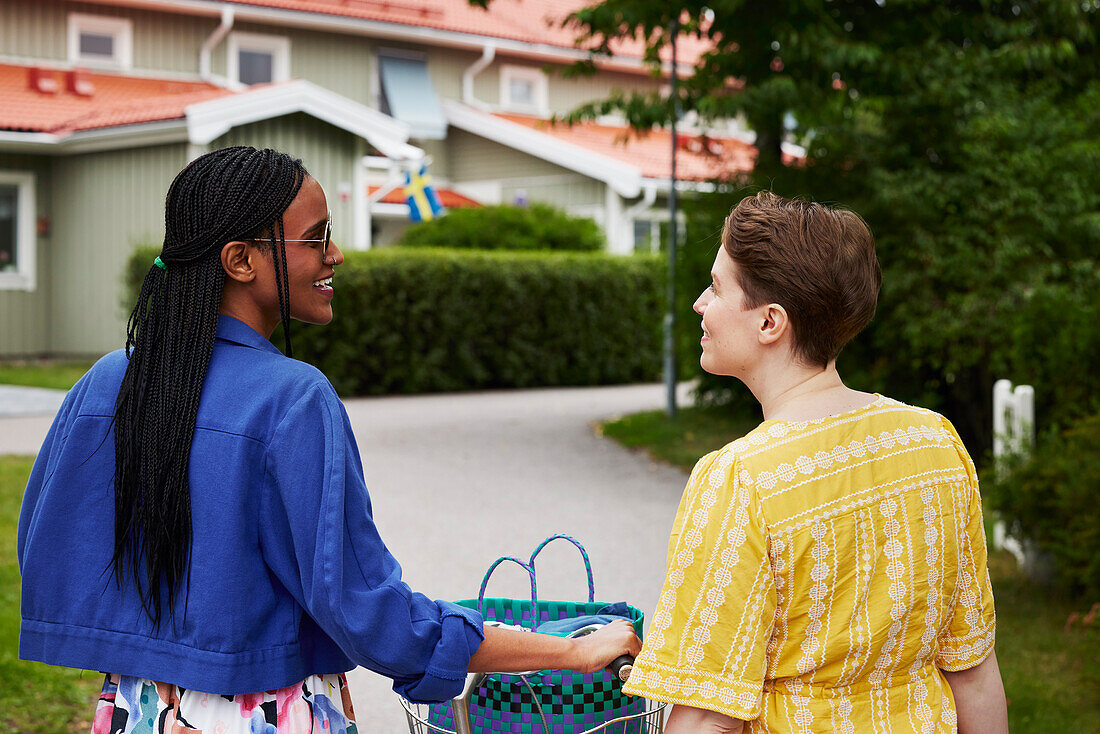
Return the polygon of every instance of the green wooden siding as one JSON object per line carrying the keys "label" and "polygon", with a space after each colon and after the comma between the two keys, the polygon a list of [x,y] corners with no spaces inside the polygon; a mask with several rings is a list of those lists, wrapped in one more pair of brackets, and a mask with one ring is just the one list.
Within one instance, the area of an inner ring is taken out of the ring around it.
{"label": "green wooden siding", "polygon": [[56,61],[64,61],[66,57],[66,32],[65,27],[67,8],[59,3],[39,2],[32,0],[10,0],[0,3],[0,52],[6,55],[23,56]]}
{"label": "green wooden siding", "polygon": [[572,210],[604,205],[606,184],[570,170],[471,133],[451,128],[447,141],[449,154],[450,177],[454,182],[499,180],[501,185],[501,203],[511,203],[521,196],[529,201],[541,201]]}
{"label": "green wooden siding", "polygon": [[[642,73],[636,74],[603,71],[594,76],[568,79],[562,77],[561,73],[567,66],[560,64],[542,64],[526,59],[514,59],[498,55],[492,64],[475,77],[474,90],[475,96],[479,101],[492,105],[500,104],[500,82],[502,65],[515,66],[546,71],[548,80],[548,103],[550,112],[554,114],[566,114],[584,103],[607,98],[613,90],[637,90],[641,91],[658,90],[663,84],[662,80],[653,78]],[[453,98],[461,98],[460,82],[455,91],[446,95]],[[459,68],[459,78],[466,67],[468,63]],[[474,54],[469,63],[476,59]]]}
{"label": "green wooden siding", "polygon": [[[374,85],[372,75],[376,74],[372,40],[361,36],[321,32],[250,23],[235,23],[231,32],[238,32],[288,38],[290,47],[290,74],[292,78],[306,79],[361,104],[374,106],[371,96]],[[212,72],[224,76],[227,72],[227,41],[223,39],[212,55]],[[194,52],[197,60],[201,40]]]}
{"label": "green wooden siding", "polygon": [[[36,282],[34,291],[0,289],[0,356],[12,357],[41,355],[49,351],[50,307],[50,285],[48,275],[52,261],[52,244],[58,240],[52,232],[47,236],[37,236],[36,261]],[[51,210],[51,161],[47,157],[0,153],[0,171],[32,172],[35,176],[35,196],[36,218],[49,217]]]}
{"label": "green wooden siding", "polygon": [[551,177],[518,181],[506,179],[502,181],[502,203],[513,203],[522,198],[529,202],[542,202],[552,204],[568,211],[589,216],[593,215],[593,207],[603,208],[605,196],[605,184],[575,174],[575,178]]}
{"label": "green wooden siding", "polygon": [[602,72],[595,76],[566,79],[556,74],[550,76],[549,87],[549,107],[554,114],[564,114],[585,103],[605,99],[615,90],[658,91],[666,82],[643,74],[630,74],[618,72]]}
{"label": "green wooden siding", "polygon": [[35,2],[31,0],[8,0],[0,4],[0,54],[37,58],[57,62],[67,62],[67,30],[68,14],[73,12],[106,17],[124,17],[133,20],[133,68],[137,70],[197,74],[199,70],[199,54],[202,44],[218,25],[216,18],[129,8],[118,8],[96,3],[60,2]]}
{"label": "green wooden siding", "polygon": [[467,181],[506,178],[525,178],[539,176],[569,175],[585,178],[567,169],[493,141],[452,127],[449,131],[447,140],[451,178],[456,181]]}
{"label": "green wooden siding", "polygon": [[187,162],[187,145],[177,144],[61,157],[55,160],[53,171],[54,200],[52,240],[57,250],[52,260],[52,324],[50,351],[59,354],[101,354],[122,346],[128,306],[123,305],[122,271],[131,252],[139,244],[160,244],[163,240],[164,198],[171,181]]}
{"label": "green wooden siding", "polygon": [[352,232],[352,202],[351,189],[355,164],[359,156],[366,153],[365,144],[356,136],[304,114],[299,113],[235,128],[214,142],[211,149],[233,145],[248,145],[274,148],[301,158],[306,168],[324,187],[333,219],[334,241],[346,248]]}

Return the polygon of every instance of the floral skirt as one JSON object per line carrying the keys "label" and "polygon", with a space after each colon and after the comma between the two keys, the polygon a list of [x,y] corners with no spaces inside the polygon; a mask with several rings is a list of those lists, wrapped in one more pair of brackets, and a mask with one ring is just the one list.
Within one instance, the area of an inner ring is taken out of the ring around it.
{"label": "floral skirt", "polygon": [[182,689],[174,685],[132,677],[107,674],[99,699],[92,727],[92,734],[184,734],[194,732],[205,734],[357,734],[351,698],[344,674],[314,675],[302,682],[282,689],[260,693],[225,696]]}

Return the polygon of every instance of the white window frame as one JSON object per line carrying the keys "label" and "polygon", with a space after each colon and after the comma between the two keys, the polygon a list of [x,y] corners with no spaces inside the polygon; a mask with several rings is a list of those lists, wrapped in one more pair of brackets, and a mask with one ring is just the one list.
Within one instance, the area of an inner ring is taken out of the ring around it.
{"label": "white window frame", "polygon": [[269,52],[273,55],[272,83],[287,81],[290,77],[290,39],[285,36],[240,32],[230,32],[227,41],[227,79],[236,84],[242,84],[239,78],[239,51]]}
{"label": "white window frame", "polygon": [[16,259],[17,270],[13,272],[0,272],[0,290],[13,290],[34,291],[36,286],[36,250],[37,246],[35,189],[36,181],[34,173],[25,171],[0,171],[0,184],[18,186],[17,204]]}
{"label": "white window frame", "polygon": [[[510,111],[532,113],[544,116],[549,114],[549,98],[548,79],[545,73],[537,67],[508,65],[501,66],[500,75],[500,107],[504,110]],[[514,102],[511,98],[511,91],[510,84],[513,80],[530,81],[533,85],[533,103],[526,103]]]}
{"label": "white window frame", "polygon": [[[133,22],[128,18],[94,15],[73,12],[68,14],[67,33],[67,43],[68,59],[70,63],[105,68],[114,68],[128,70],[132,67],[133,57]],[[110,59],[99,56],[82,56],[80,52],[80,34],[84,31],[100,34],[111,35],[114,39],[114,56]]]}

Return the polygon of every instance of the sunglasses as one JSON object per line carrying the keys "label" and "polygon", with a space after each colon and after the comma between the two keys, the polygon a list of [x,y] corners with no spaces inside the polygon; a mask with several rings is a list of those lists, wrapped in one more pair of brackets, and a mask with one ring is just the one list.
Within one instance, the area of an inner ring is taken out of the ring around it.
{"label": "sunglasses", "polygon": [[[284,243],[312,244],[317,243],[322,244],[321,253],[322,262],[326,261],[328,248],[331,241],[331,214],[326,221],[322,239],[283,239]],[[256,241],[262,241],[257,239]]]}

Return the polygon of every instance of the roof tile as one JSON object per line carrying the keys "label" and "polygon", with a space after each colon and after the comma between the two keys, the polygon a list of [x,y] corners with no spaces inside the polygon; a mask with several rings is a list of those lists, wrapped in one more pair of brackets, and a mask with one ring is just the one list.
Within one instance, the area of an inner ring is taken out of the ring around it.
{"label": "roof tile", "polygon": [[[446,208],[458,208],[479,207],[483,205],[476,200],[450,189],[442,188],[436,188],[436,192],[439,197],[441,205]],[[380,203],[403,204],[407,203],[407,198],[402,187],[398,186],[386,193],[381,199]],[[382,187],[372,185],[367,188],[368,194],[374,194]]]}
{"label": "roof tile", "polygon": [[[499,118],[537,130],[554,138],[595,152],[639,168],[645,178],[668,178],[671,172],[671,132],[660,128],[641,135],[624,126],[605,125],[592,122],[580,123],[571,126],[535,117],[516,114],[494,113]],[[751,171],[757,152],[754,146],[736,138],[687,135],[681,133],[678,137],[677,176],[679,180],[705,181],[731,177]]]}
{"label": "roof tile", "polygon": [[[414,26],[572,49],[579,31],[576,27],[562,25],[568,15],[591,4],[591,0],[491,0],[487,10],[471,6],[468,0],[235,0],[236,4],[327,15]],[[677,44],[680,63],[693,64],[709,45],[697,37],[685,33]],[[636,40],[627,40],[611,44],[615,55],[641,59],[645,44]]]}
{"label": "roof tile", "polygon": [[[67,84],[68,71],[0,64],[0,98],[5,102],[0,108],[0,129],[65,135],[74,131],[181,118],[187,105],[234,93],[229,90],[206,83],[131,77],[100,73],[80,72],[80,77],[90,89]],[[31,85],[32,76],[56,80],[56,91],[51,93],[39,91],[43,86],[39,80],[38,90]],[[85,94],[70,91],[70,87],[91,93]]]}

